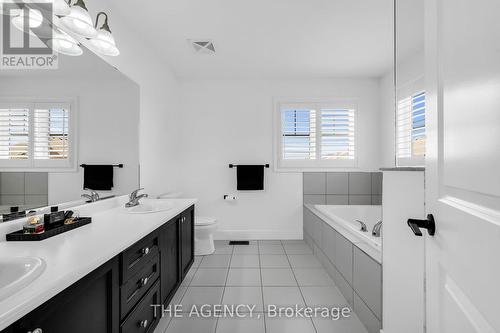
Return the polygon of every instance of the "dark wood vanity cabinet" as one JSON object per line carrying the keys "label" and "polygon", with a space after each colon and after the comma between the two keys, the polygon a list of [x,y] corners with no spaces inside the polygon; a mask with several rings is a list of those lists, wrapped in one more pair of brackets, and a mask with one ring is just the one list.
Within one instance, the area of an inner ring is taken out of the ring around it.
{"label": "dark wood vanity cabinet", "polygon": [[164,225],[159,229],[160,237],[161,274],[161,297],[163,304],[167,304],[171,299],[180,284],[182,278],[180,272],[180,252],[181,254],[179,234],[180,235],[180,218],[175,218]]}
{"label": "dark wood vanity cabinet", "polygon": [[189,270],[194,260],[194,205],[181,214],[179,218],[180,223],[181,241],[181,268],[182,280]]}
{"label": "dark wood vanity cabinet", "polygon": [[152,304],[168,304],[194,261],[194,206],[192,206],[154,231],[105,264],[63,291],[0,333],[48,332],[53,333],[89,333],[148,333],[153,332],[161,316],[160,310],[156,315]]}
{"label": "dark wood vanity cabinet", "polygon": [[63,333],[71,332],[76,333],[119,333],[119,263],[118,258],[114,258],[57,295],[24,317],[4,332],[15,333],[38,332]]}

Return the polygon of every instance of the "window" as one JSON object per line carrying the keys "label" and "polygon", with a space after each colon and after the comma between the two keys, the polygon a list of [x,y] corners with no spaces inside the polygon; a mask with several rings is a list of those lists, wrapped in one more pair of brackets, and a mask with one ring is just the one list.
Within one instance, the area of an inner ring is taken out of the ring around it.
{"label": "window", "polygon": [[71,107],[72,103],[46,102],[14,103],[3,102],[0,105],[0,169],[5,170],[17,170],[21,171],[54,170],[59,171],[76,168],[75,153],[75,141],[73,116],[74,111]]}
{"label": "window", "polygon": [[398,101],[397,122],[397,140],[396,149],[398,166],[419,166],[425,164],[426,131],[425,124],[425,92],[422,91],[411,95]]}
{"label": "window", "polygon": [[276,127],[275,132],[276,149],[275,160],[277,169],[289,170],[296,169],[312,169],[338,167],[356,167],[357,159],[355,148],[355,134],[356,106],[351,103],[302,103],[277,103]]}

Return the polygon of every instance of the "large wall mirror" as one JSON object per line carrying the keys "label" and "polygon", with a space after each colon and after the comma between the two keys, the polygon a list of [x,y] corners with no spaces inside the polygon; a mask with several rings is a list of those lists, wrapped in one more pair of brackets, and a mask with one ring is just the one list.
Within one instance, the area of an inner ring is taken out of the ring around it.
{"label": "large wall mirror", "polygon": [[[76,57],[59,55],[58,70],[0,70],[0,215],[5,216],[12,211],[27,211],[38,208],[86,199],[80,196],[88,189],[96,190],[101,198],[128,193],[139,187],[139,86],[93,53],[85,49],[83,55]],[[90,166],[86,170],[82,165]]]}

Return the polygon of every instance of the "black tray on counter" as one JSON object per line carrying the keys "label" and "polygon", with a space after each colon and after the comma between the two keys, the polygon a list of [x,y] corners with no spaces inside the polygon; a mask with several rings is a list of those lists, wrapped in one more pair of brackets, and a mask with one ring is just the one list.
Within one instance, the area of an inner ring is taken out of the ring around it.
{"label": "black tray on counter", "polygon": [[91,223],[91,217],[80,217],[75,219],[75,222],[72,224],[64,225],[51,229],[39,234],[26,234],[21,230],[11,233],[6,235],[6,241],[40,241],[60,234],[83,226]]}

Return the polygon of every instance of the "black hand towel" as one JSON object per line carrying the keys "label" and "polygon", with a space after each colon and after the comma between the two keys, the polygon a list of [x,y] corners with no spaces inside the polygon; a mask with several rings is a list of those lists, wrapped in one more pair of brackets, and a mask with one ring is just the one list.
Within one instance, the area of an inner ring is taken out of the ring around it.
{"label": "black hand towel", "polygon": [[99,190],[111,190],[114,185],[113,182],[113,165],[86,165],[84,168],[84,189]]}
{"label": "black hand towel", "polygon": [[250,190],[264,190],[264,165],[237,165],[237,190],[243,191]]}

